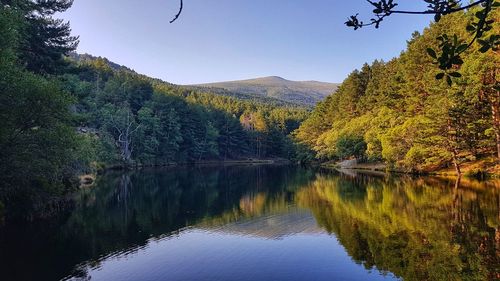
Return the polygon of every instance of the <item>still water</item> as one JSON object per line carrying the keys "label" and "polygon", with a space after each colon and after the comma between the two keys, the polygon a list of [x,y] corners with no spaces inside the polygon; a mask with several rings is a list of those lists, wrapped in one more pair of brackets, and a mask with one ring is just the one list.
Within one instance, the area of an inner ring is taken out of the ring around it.
{"label": "still water", "polygon": [[56,220],[25,226],[10,226],[0,230],[0,280],[7,280],[312,280],[498,280],[500,275],[500,188],[494,183],[480,183],[464,180],[460,183],[430,178],[389,177],[278,166],[243,166],[211,168],[182,168],[108,174],[100,178],[95,187],[83,190],[76,196],[76,203],[72,211]]}

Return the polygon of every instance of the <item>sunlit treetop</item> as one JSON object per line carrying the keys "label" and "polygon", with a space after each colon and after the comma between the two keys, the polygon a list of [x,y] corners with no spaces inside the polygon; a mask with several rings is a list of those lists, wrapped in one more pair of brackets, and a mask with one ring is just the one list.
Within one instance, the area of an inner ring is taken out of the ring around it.
{"label": "sunlit treetop", "polygon": [[476,41],[481,45],[479,50],[484,53],[490,50],[497,51],[500,44],[500,34],[490,34],[488,38],[485,33],[492,30],[495,20],[489,17],[492,11],[500,6],[500,2],[493,0],[481,0],[462,5],[462,2],[468,1],[452,0],[423,0],[427,5],[428,10],[422,11],[406,11],[397,9],[398,5],[395,0],[388,0],[374,1],[366,0],[374,7],[373,16],[368,23],[358,19],[358,14],[351,16],[345,23],[348,27],[352,27],[356,30],[366,26],[374,26],[378,28],[384,19],[393,14],[423,15],[430,14],[434,15],[434,21],[439,22],[442,16],[457,12],[473,9],[477,9],[474,20],[467,25],[467,30],[471,35],[472,38],[468,42],[459,38],[456,34],[452,35],[444,34],[436,38],[439,42],[439,52],[429,47],[427,51],[441,71],[436,75],[436,79],[440,80],[445,78],[448,84],[452,85],[452,77],[461,77],[461,75],[457,70],[463,63],[461,56]]}

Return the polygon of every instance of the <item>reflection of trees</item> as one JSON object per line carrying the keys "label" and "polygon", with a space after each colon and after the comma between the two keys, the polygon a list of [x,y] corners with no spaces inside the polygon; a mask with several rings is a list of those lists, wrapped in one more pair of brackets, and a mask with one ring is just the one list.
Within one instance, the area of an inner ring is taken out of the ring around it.
{"label": "reflection of trees", "polygon": [[[37,236],[38,241],[30,241],[35,244],[33,252],[25,251],[25,256],[31,256],[35,265],[46,261],[58,264],[47,268],[56,268],[60,271],[51,270],[47,279],[52,280],[60,279],[74,269],[75,265],[85,261],[90,261],[91,266],[98,266],[100,258],[114,253],[134,251],[144,245],[153,237],[161,237],[175,233],[180,230],[198,223],[207,218],[227,216],[232,210],[238,210],[244,198],[265,197],[267,201],[272,201],[299,188],[309,181],[313,174],[309,172],[297,173],[293,168],[285,167],[256,167],[196,168],[175,168],[169,171],[146,171],[126,173],[111,173],[101,177],[97,184],[98,188],[85,190],[79,195],[76,208],[64,224],[56,224],[51,228],[44,226],[42,235]],[[78,276],[85,276],[85,269],[80,267],[81,272],[73,272]],[[45,253],[43,262],[39,261],[39,252]],[[254,207],[256,213],[261,207]],[[62,247],[49,247],[54,244]]]}
{"label": "reflection of trees", "polygon": [[466,189],[454,188],[445,182],[434,182],[424,179],[399,179],[371,180],[331,176],[322,176],[317,179],[307,188],[300,190],[297,196],[299,204],[312,210],[319,224],[328,231],[336,234],[338,238],[355,261],[362,263],[368,268],[375,266],[381,270],[390,271],[407,280],[489,280],[499,273],[498,240],[495,236],[499,226],[498,213],[498,190],[479,191],[477,192]]}
{"label": "reflection of trees", "polygon": [[131,179],[129,174],[123,174],[120,179],[120,181],[116,191],[116,199],[118,203],[118,205],[121,205],[123,209],[124,213],[124,220],[127,221],[129,216],[128,211],[129,210],[128,205],[129,198],[132,187]]}
{"label": "reflection of trees", "polygon": [[264,210],[267,197],[268,196],[264,193],[259,193],[252,196],[248,195],[246,195],[240,199],[239,209],[245,214],[249,216],[254,215],[260,215],[262,214]]}
{"label": "reflection of trees", "polygon": [[[149,239],[175,233],[187,226],[219,226],[242,219],[254,220],[259,216],[290,214],[290,204],[311,210],[318,224],[327,231],[335,234],[354,260],[368,268],[376,267],[382,271],[390,271],[406,280],[492,280],[499,271],[500,233],[500,188],[496,186],[484,186],[463,180],[458,188],[457,183],[428,178],[388,178],[358,175],[342,175],[299,170],[292,168],[268,167],[174,169],[170,171],[109,174],[98,181],[98,188],[85,190],[81,193],[75,210],[65,222],[43,227],[44,231],[33,240],[23,239],[22,246],[13,245],[0,256],[10,257],[12,252],[21,249],[30,264],[41,264],[37,274],[47,268],[58,269],[46,274],[50,280],[60,279],[83,261],[94,261],[93,265],[98,266],[100,258],[117,252],[134,251],[147,243]],[[85,276],[85,270],[74,274]],[[40,252],[46,253],[41,259]]]}
{"label": "reflection of trees", "polygon": [[[500,274],[500,269],[498,264],[500,261],[500,255],[496,237],[499,227],[498,222],[494,225],[490,226],[486,215],[483,210],[489,207],[498,209],[498,205],[484,206],[481,202],[478,196],[472,199],[468,200],[464,198],[464,194],[459,191],[459,180],[457,180],[457,184],[453,192],[454,197],[452,210],[453,218],[451,224],[451,229],[452,241],[461,246],[460,253],[463,259],[470,260],[485,266],[488,271],[493,273],[488,277],[493,278],[494,273]],[[493,194],[493,199],[498,198],[499,194]],[[479,265],[476,270],[482,269]],[[472,275],[474,272],[470,272]]]}
{"label": "reflection of trees", "polygon": [[294,204],[294,197],[297,190],[301,188],[311,180],[315,175],[311,170],[300,170],[299,174],[295,169],[286,169],[278,168],[272,169],[268,166],[262,167],[255,167],[255,171],[251,176],[252,180],[244,184],[249,187],[238,190],[243,191],[239,198],[239,204],[225,211],[221,215],[207,217],[200,223],[204,226],[220,226],[240,220],[245,219],[250,219],[264,215],[277,214],[282,214],[288,212],[291,204]]}

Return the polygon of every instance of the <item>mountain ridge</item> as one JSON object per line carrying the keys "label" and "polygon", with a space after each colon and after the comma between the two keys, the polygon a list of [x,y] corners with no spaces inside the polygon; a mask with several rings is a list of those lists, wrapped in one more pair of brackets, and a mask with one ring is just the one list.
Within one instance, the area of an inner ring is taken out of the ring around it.
{"label": "mountain ridge", "polygon": [[250,79],[227,81],[218,82],[187,85],[186,86],[206,88],[217,89],[222,89],[228,91],[246,94],[277,99],[286,102],[293,103],[299,105],[313,106],[324,99],[329,95],[335,92],[340,84],[310,80],[306,81],[298,81],[288,80],[279,76],[269,76]]}
{"label": "mountain ridge", "polygon": [[128,67],[112,61],[104,57],[96,56],[89,54],[80,54],[75,52],[69,54],[69,58],[78,62],[85,62],[94,61],[100,59],[113,70],[129,72],[143,76],[149,79],[178,86],[188,90],[205,90],[217,95],[228,96],[243,100],[252,100],[264,103],[271,103],[282,106],[294,106],[311,108],[331,94],[335,92],[340,84],[312,80],[304,81],[292,81],[279,76],[271,76],[249,79],[185,85],[173,84],[158,78],[154,78],[138,73],[134,70]]}

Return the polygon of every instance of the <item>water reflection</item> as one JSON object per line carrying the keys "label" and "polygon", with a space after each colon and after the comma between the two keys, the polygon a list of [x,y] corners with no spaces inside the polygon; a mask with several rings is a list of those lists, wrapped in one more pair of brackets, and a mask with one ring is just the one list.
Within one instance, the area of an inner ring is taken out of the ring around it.
{"label": "water reflection", "polygon": [[413,179],[407,178],[377,180],[370,177],[319,176],[310,186],[299,191],[297,196],[299,204],[312,210],[319,224],[330,232],[335,234],[355,261],[363,264],[368,268],[375,266],[379,269],[389,271],[407,280],[494,280],[499,277],[500,270],[499,194],[497,189],[488,186],[486,190],[473,190],[464,183],[464,188],[456,187],[449,182],[428,178]]}
{"label": "water reflection", "polygon": [[272,166],[197,168],[148,171],[109,174],[99,180],[97,188],[85,190],[78,194],[77,205],[67,217],[39,226],[10,227],[0,231],[0,268],[8,280],[57,280],[67,277],[71,279],[114,280],[190,280],[202,278],[206,280],[329,280],[341,276],[341,280],[369,280],[401,278],[405,280],[494,280],[500,278],[500,190],[495,182],[479,183],[464,180],[460,183],[432,178],[386,177],[374,175],[362,175]]}

